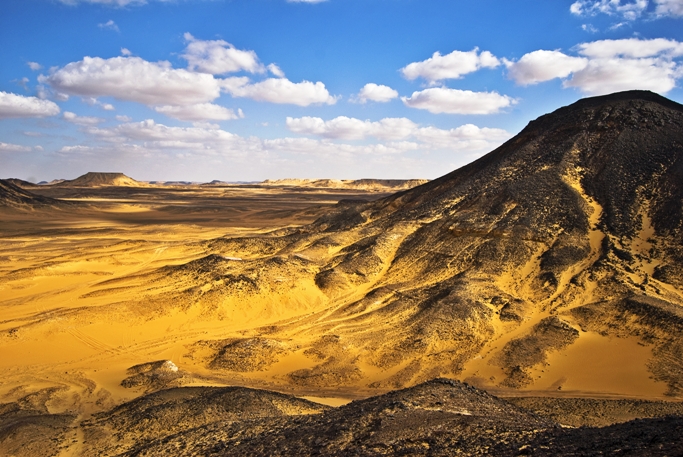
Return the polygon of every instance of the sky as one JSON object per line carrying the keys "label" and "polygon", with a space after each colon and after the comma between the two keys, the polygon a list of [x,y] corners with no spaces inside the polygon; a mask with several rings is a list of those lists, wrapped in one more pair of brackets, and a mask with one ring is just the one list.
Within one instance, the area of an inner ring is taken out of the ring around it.
{"label": "sky", "polygon": [[530,120],[585,97],[633,89],[650,90],[683,103],[683,0],[101,0],[1,0],[0,15],[0,178],[17,177],[35,182],[74,178],[89,171],[122,172],[137,180],[246,181],[287,178],[383,179],[436,178],[479,158],[522,130]]}

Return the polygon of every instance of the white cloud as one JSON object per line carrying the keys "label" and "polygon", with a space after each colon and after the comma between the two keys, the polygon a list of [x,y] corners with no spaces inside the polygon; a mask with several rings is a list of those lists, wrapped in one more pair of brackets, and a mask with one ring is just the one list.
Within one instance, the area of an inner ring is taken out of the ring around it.
{"label": "white cloud", "polygon": [[517,62],[505,62],[508,69],[508,74],[517,84],[524,85],[528,85],[535,84],[557,78],[563,78],[574,72],[578,71],[584,68],[588,65],[588,59],[579,57],[574,57],[568,56],[559,51],[538,50],[526,54]]}
{"label": "white cloud", "polygon": [[589,33],[595,33],[599,32],[599,30],[591,24],[582,24],[581,29]]}
{"label": "white cloud", "polygon": [[655,13],[659,16],[683,17],[683,0],[654,0],[656,5]]}
{"label": "white cloud", "polygon": [[212,101],[220,95],[219,81],[209,74],[192,72],[184,69],[173,69],[169,62],[149,62],[137,57],[118,57],[107,59],[96,57],[86,57],[81,61],[69,63],[46,77],[40,77],[39,81],[48,84],[59,92],[87,97],[111,96],[121,100],[127,100],[150,105],[190,105]]}
{"label": "white cloud", "polygon": [[517,102],[510,97],[493,92],[476,92],[439,87],[414,92],[410,97],[400,97],[405,105],[413,108],[424,109],[436,114],[444,113],[455,114],[490,114],[499,112],[499,111]]}
{"label": "white cloud", "polygon": [[501,129],[481,128],[471,124],[467,124],[453,129],[446,130],[433,127],[420,127],[412,121],[406,118],[387,118],[374,122],[341,116],[328,121],[316,117],[286,118],[286,124],[289,130],[295,133],[320,136],[330,139],[361,140],[370,137],[394,141],[412,138],[421,142],[421,147],[436,148],[479,149],[495,146],[512,136],[506,131]]}
{"label": "white cloud", "polygon": [[571,79],[564,81],[564,87],[576,87],[584,93],[592,95],[599,95],[634,89],[649,90],[660,93],[666,93],[675,87],[676,71],[676,63],[659,59],[644,58],[640,59],[624,59],[614,58],[612,59],[602,59],[590,61],[587,67],[581,71],[574,73]]}
{"label": "white cloud", "polygon": [[184,37],[188,44],[184,53],[180,56],[188,61],[188,67],[190,70],[217,75],[242,71],[246,71],[252,73],[263,73],[266,69],[260,62],[255,52],[236,49],[232,44],[222,40],[207,41],[195,39],[190,33],[185,33]]}
{"label": "white cloud", "polygon": [[1,142],[0,143],[0,153],[5,152],[29,152],[33,149],[32,148],[25,146]]}
{"label": "white cloud", "polygon": [[99,23],[98,26],[99,28],[104,29],[112,30],[118,32],[120,31],[118,26],[117,25],[113,20],[110,20],[105,23]]}
{"label": "white cloud", "polygon": [[86,103],[92,106],[98,106],[104,110],[107,111],[114,111],[115,107],[111,104],[102,102],[92,97],[84,97],[83,100]]}
{"label": "white cloud", "polygon": [[104,119],[95,117],[81,116],[77,116],[74,112],[65,111],[63,114],[63,119],[69,122],[80,125],[96,125],[104,121]]}
{"label": "white cloud", "polygon": [[647,9],[648,4],[648,0],[635,0],[631,1],[627,0],[623,2],[620,0],[579,0],[570,5],[570,13],[581,16],[591,16],[601,13],[609,15],[618,15],[622,16],[627,20],[634,20],[641,16],[643,12]]}
{"label": "white cloud", "polygon": [[28,97],[0,91],[0,119],[9,118],[17,118],[40,117],[54,116],[60,113],[60,108],[54,102],[47,100],[43,100],[36,97]]}
{"label": "white cloud", "polygon": [[132,54],[132,53],[129,49],[125,48],[121,48],[121,50],[120,51],[122,56],[131,56]]}
{"label": "white cloud", "polygon": [[364,105],[368,101],[373,101],[382,103],[390,101],[398,97],[398,92],[390,87],[383,85],[378,85],[374,83],[367,83],[360,91],[355,100]]}
{"label": "white cloud", "polygon": [[300,106],[308,106],[314,104],[336,104],[337,98],[330,95],[322,82],[303,81],[299,83],[295,83],[283,78],[271,78],[255,83],[250,83],[247,77],[239,77],[222,79],[221,84],[224,90],[234,97],[240,97],[280,104],[292,104]]}
{"label": "white cloud", "polygon": [[356,140],[364,139],[369,136],[378,137],[384,139],[404,139],[411,135],[418,126],[407,118],[388,118],[377,122],[365,121],[344,116],[340,116],[329,121],[325,121],[319,117],[286,118],[287,129],[295,133],[321,136],[327,138],[335,139]]}
{"label": "white cloud", "polygon": [[272,63],[267,66],[268,71],[275,76],[279,78],[284,78],[285,76],[284,72],[280,69],[278,65]]}
{"label": "white cloud", "polygon": [[154,107],[155,111],[176,119],[187,121],[224,120],[231,120],[240,118],[241,110],[237,113],[233,110],[215,104],[207,103],[183,106],[171,106],[167,105]]}
{"label": "white cloud", "polygon": [[40,70],[44,67],[42,65],[36,62],[32,62],[30,60],[27,64],[31,70],[36,71]]}
{"label": "white cloud", "polygon": [[[89,127],[84,130],[92,136],[89,146],[68,146],[60,152],[66,154],[88,154],[124,151],[139,154],[155,154],[167,158],[169,153],[181,154],[185,157],[214,155],[220,157],[238,157],[253,160],[257,157],[279,157],[283,154],[307,155],[333,160],[339,157],[351,158],[356,156],[380,157],[401,154],[409,151],[434,150],[473,152],[481,152],[493,149],[512,135],[500,129],[480,128],[470,124],[447,130],[430,127],[420,127],[406,118],[390,118],[375,122],[346,118],[338,118],[327,122],[317,118],[287,118],[290,130],[324,137],[320,139],[306,138],[288,138],[262,139],[255,137],[246,138],[227,132],[212,124],[198,124],[193,127],[171,127],[149,120],[106,128]],[[387,141],[371,144],[356,144],[340,143],[336,140],[349,137],[363,138],[372,137]],[[93,140],[104,141],[98,146]],[[355,128],[359,133],[352,133]]]}
{"label": "white cloud", "polygon": [[500,61],[488,51],[478,52],[478,47],[468,52],[454,51],[449,54],[442,56],[439,52],[435,52],[431,58],[420,62],[414,62],[401,69],[402,74],[409,80],[413,80],[421,77],[430,82],[434,82],[449,79],[455,79],[460,78],[464,75],[478,70],[481,68],[494,68],[500,65]]}
{"label": "white cloud", "polygon": [[126,115],[116,115],[115,118],[117,121],[122,122],[131,122],[132,120],[133,119]]}
{"label": "white cloud", "polygon": [[661,56],[670,57],[678,57],[683,55],[683,43],[668,39],[659,38],[655,39],[643,40],[636,38],[628,38],[630,39],[610,40],[601,40],[578,45],[579,53],[591,58],[611,58],[616,57],[637,58]]}
{"label": "white cloud", "polygon": [[536,51],[526,54],[517,62],[506,62],[511,77],[519,84],[525,85],[538,83],[556,78],[564,78],[563,87],[575,87],[585,94],[595,95],[634,89],[649,90],[664,94],[676,86],[676,80],[682,77],[681,71],[682,65],[672,60],[683,55],[683,43],[666,39],[655,39],[645,40],[632,38],[619,40],[604,40],[579,44],[576,48],[581,57],[572,57],[557,51]]}

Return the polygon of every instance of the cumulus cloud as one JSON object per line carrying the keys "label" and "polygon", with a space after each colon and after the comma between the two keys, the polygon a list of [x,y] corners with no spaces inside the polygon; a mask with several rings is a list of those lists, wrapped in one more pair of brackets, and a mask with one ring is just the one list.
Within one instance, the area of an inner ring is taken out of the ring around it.
{"label": "cumulus cloud", "polygon": [[648,0],[635,0],[631,1],[627,0],[623,2],[620,0],[578,0],[571,4],[570,9],[570,13],[580,16],[595,15],[601,13],[611,15],[619,15],[628,20],[634,20],[641,16],[648,6]]}
{"label": "cumulus cloud", "polygon": [[519,61],[515,62],[506,61],[509,76],[518,84],[525,85],[535,84],[557,78],[563,78],[574,72],[581,70],[588,65],[588,59],[580,57],[574,57],[566,55],[559,51],[538,50],[533,52],[525,54]]}
{"label": "cumulus cloud", "polygon": [[185,33],[184,38],[188,43],[184,53],[180,56],[188,61],[188,67],[190,70],[217,75],[242,71],[246,71],[252,73],[262,73],[266,71],[266,67],[261,64],[255,52],[236,49],[233,45],[225,41],[221,40],[206,41],[197,39],[189,33]]}
{"label": "cumulus cloud", "polygon": [[39,81],[48,84],[59,92],[86,97],[112,96],[118,99],[132,101],[150,105],[190,105],[212,101],[220,95],[219,81],[209,74],[192,72],[184,69],[173,69],[169,62],[149,62],[137,57],[118,57],[107,59],[96,57],[85,57],[80,61],[70,63],[47,76],[40,77]]}
{"label": "cumulus cloud", "polygon": [[25,146],[13,144],[8,143],[0,142],[0,153],[5,152],[29,152],[33,149],[32,148]]}
{"label": "cumulus cloud", "polygon": [[612,59],[591,60],[586,68],[573,74],[572,78],[563,82],[564,87],[575,87],[587,94],[594,95],[608,94],[614,92],[634,89],[649,90],[661,93],[666,93],[675,87],[675,80],[677,76],[675,63],[656,59],[623,59],[616,58]]}
{"label": "cumulus cloud", "polygon": [[19,118],[42,117],[54,116],[60,113],[60,108],[54,102],[47,100],[43,100],[36,97],[28,97],[6,92],[0,91],[0,119],[11,118]]}
{"label": "cumulus cloud", "polygon": [[72,112],[66,111],[63,114],[62,118],[67,121],[75,124],[82,125],[96,125],[104,121],[104,119],[95,117],[79,116]]}
{"label": "cumulus cloud", "polygon": [[578,45],[579,53],[591,58],[611,58],[615,57],[638,58],[659,56],[672,58],[673,57],[678,57],[683,55],[683,43],[668,39],[659,38],[655,39],[643,40],[635,38],[612,40],[601,40]]}
{"label": "cumulus cloud", "polygon": [[441,81],[447,79],[457,79],[466,74],[474,72],[482,68],[495,68],[501,64],[500,60],[488,51],[479,52],[478,47],[471,51],[465,52],[456,50],[446,55],[442,55],[436,51],[431,58],[420,62],[413,62],[400,70],[404,76],[409,80],[413,80],[418,78],[422,78],[430,82]]}
{"label": "cumulus cloud", "polygon": [[110,20],[104,23],[99,23],[98,26],[99,28],[104,29],[112,30],[118,32],[120,31],[118,26],[117,25],[113,20]]}
{"label": "cumulus cloud", "polygon": [[31,70],[36,71],[38,71],[42,69],[43,67],[42,65],[36,62],[31,62],[30,60],[27,64]]}
{"label": "cumulus cloud", "polygon": [[[321,137],[316,139],[307,137],[264,139],[236,135],[209,124],[190,127],[170,127],[151,120],[125,123],[114,127],[100,128],[95,126],[83,128],[90,136],[87,145],[69,145],[59,153],[74,155],[124,151],[131,153],[167,157],[169,153],[186,157],[199,156],[237,157],[253,160],[257,157],[278,157],[280,153],[330,158],[366,156],[372,160],[418,150],[438,150],[469,153],[490,150],[509,138],[510,134],[504,130],[481,128],[470,124],[447,130],[420,126],[406,118],[389,118],[374,122],[342,117],[326,121],[319,118],[287,118],[287,125],[293,132]],[[354,144],[338,142],[347,138],[376,138],[383,141],[367,144]]]}
{"label": "cumulus cloud", "polygon": [[388,102],[398,97],[398,92],[390,87],[385,85],[378,85],[374,83],[368,83],[363,87],[355,98],[359,103],[364,104],[368,101],[372,101],[382,103]]}
{"label": "cumulus cloud", "polygon": [[683,55],[683,44],[674,40],[662,39],[643,40],[635,38],[617,40],[603,40],[580,44],[576,48],[581,57],[567,55],[559,51],[536,51],[526,54],[518,62],[506,62],[509,72],[509,76],[519,84],[524,85],[534,84],[556,78],[563,78],[563,87],[574,87],[587,94],[597,95],[626,90],[639,89],[665,93],[676,87],[676,80],[681,78],[681,64],[672,60]]}
{"label": "cumulus cloud", "polygon": [[126,115],[116,115],[115,118],[117,121],[122,122],[131,122],[132,120],[133,119]]}
{"label": "cumulus cloud", "polygon": [[387,118],[377,122],[365,121],[344,116],[340,116],[329,121],[325,121],[319,117],[286,118],[287,128],[294,133],[320,136],[333,139],[358,140],[371,136],[383,139],[390,139],[394,140],[408,138],[418,126],[407,118]]}
{"label": "cumulus cloud", "polygon": [[683,0],[655,0],[656,7],[655,11],[655,15],[662,16],[683,17]]}
{"label": "cumulus cloud", "polygon": [[472,124],[468,124],[455,128],[446,130],[433,127],[422,127],[407,118],[387,118],[374,122],[341,116],[328,121],[316,117],[286,118],[286,124],[289,130],[295,133],[320,136],[331,139],[360,140],[373,137],[383,140],[390,140],[394,141],[410,139],[419,141],[422,147],[435,148],[480,149],[497,145],[511,137],[510,133],[502,129],[488,128],[480,128]]}
{"label": "cumulus cloud", "polygon": [[235,111],[215,104],[207,103],[184,106],[171,106],[167,105],[154,107],[155,111],[176,119],[187,121],[229,120],[238,119],[244,117],[241,110],[236,113]]}
{"label": "cumulus cloud", "polygon": [[314,104],[336,104],[337,98],[331,95],[322,82],[303,81],[299,83],[295,83],[283,78],[269,78],[256,83],[251,83],[247,77],[235,77],[222,80],[221,84],[224,90],[234,97],[249,98],[258,101],[262,101],[280,104],[292,104],[300,106],[308,106]]}
{"label": "cumulus cloud", "polygon": [[410,97],[400,97],[404,104],[412,108],[424,109],[436,114],[444,113],[455,114],[491,114],[499,112],[502,109],[516,103],[514,99],[505,95],[501,95],[496,92],[475,92],[467,90],[460,90],[441,87],[437,87],[414,92]]}

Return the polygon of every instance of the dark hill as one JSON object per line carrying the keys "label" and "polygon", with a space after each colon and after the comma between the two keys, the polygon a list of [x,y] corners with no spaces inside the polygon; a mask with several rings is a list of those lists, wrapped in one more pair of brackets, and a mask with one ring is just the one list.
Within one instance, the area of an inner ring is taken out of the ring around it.
{"label": "dark hill", "polygon": [[38,187],[38,185],[21,179],[15,178],[9,178],[4,180],[7,181],[19,187],[24,188],[33,188]]}
{"label": "dark hill", "polygon": [[69,205],[69,203],[59,200],[34,194],[20,187],[9,180],[4,180],[0,179],[0,207],[11,208],[21,210],[30,210],[35,208],[60,207]]}
{"label": "dark hill", "polygon": [[[541,455],[546,456],[573,455],[592,456],[622,453],[626,455],[678,455],[683,449],[678,437],[683,428],[683,420],[679,417],[638,420],[602,428],[562,428],[557,423],[464,384],[452,380],[437,379],[413,387],[316,413],[287,415],[278,414],[244,415],[234,418],[228,417],[150,441],[140,439],[125,455],[136,456],[177,455],[254,456],[396,456],[455,456],[495,455],[500,456]],[[247,412],[276,394],[253,391],[249,399],[240,406]],[[223,401],[229,401],[229,393],[225,392]],[[297,400],[288,396],[290,403]],[[145,416],[152,419],[156,413]]]}
{"label": "dark hill", "polygon": [[[531,122],[521,133],[479,160],[426,184],[373,203],[345,201],[315,223],[280,240],[290,244],[279,253],[298,253],[315,260],[315,284],[332,300],[329,312],[304,322],[321,338],[311,349],[321,361],[316,367],[290,373],[291,383],[304,386],[343,385],[367,380],[362,363],[393,373],[380,381],[364,381],[375,387],[402,387],[440,375],[471,378],[473,382],[510,388],[529,387],[542,378],[549,354],[565,351],[592,335],[635,339],[652,350],[652,359],[639,366],[673,395],[683,394],[683,307],[683,106],[650,92],[634,91],[584,99]],[[605,364],[615,358],[605,352]],[[333,331],[335,344],[325,337]],[[237,255],[225,249],[220,255]],[[294,330],[294,324],[281,330]]]}

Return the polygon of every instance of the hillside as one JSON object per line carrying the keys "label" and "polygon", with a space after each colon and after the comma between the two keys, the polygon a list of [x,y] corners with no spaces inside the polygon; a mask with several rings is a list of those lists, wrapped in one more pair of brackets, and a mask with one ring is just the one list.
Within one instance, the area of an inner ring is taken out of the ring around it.
{"label": "hillside", "polygon": [[16,209],[17,210],[30,210],[38,208],[45,209],[43,208],[66,206],[70,204],[56,199],[55,199],[34,194],[14,183],[20,180],[6,180],[0,179],[0,207]]}
{"label": "hillside", "polygon": [[[255,278],[250,297],[279,289],[272,280],[292,268],[272,268],[271,256],[298,255],[308,265],[290,273],[301,281],[312,280],[329,301],[327,310],[269,331],[269,338],[306,340],[308,354],[316,354],[318,365],[289,373],[289,381],[298,386],[363,385],[390,388],[414,384],[438,375],[454,376],[485,386],[501,388],[566,389],[677,395],[683,394],[683,307],[683,206],[683,107],[651,92],[635,91],[585,99],[533,121],[518,135],[485,157],[434,181],[373,203],[340,202],[337,209],[306,228],[259,240],[218,240],[209,246],[221,255],[252,258],[230,272]],[[596,371],[591,376],[581,373],[588,356]],[[219,264],[206,274],[214,275],[224,268]]]}

